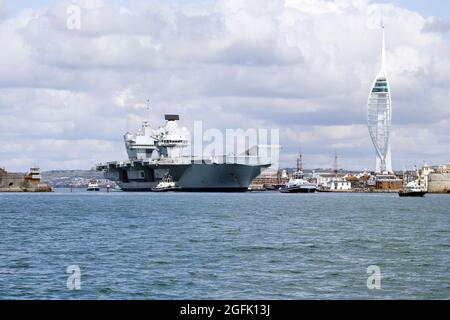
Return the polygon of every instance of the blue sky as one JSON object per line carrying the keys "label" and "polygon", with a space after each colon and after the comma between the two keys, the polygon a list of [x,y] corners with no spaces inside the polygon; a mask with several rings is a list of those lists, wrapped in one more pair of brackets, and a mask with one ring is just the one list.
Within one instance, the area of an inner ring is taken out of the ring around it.
{"label": "blue sky", "polygon": [[[5,0],[5,2],[9,12],[15,15],[19,13],[23,10],[29,8],[36,9],[46,5],[52,2],[56,2],[58,0],[35,0],[31,1],[27,0]],[[205,2],[210,0],[203,0],[199,1],[191,0],[169,0],[172,2],[184,3],[195,2]],[[125,0],[108,0],[105,2],[112,3],[125,3],[129,1]]]}
{"label": "blue sky", "polygon": [[[425,17],[429,17],[432,16],[440,18],[448,24],[450,24],[450,1],[444,0],[398,0],[392,1],[384,0],[375,1],[373,2],[382,3],[391,3],[396,5],[419,13]],[[450,42],[450,34],[448,31],[447,34],[444,36],[446,40]]]}
{"label": "blue sky", "polygon": [[23,0],[6,0],[5,2],[9,13],[15,15],[19,13],[23,10],[27,8],[31,8],[35,9],[41,7],[45,5],[50,1],[46,0],[35,0],[31,1]]}
{"label": "blue sky", "polygon": [[[381,0],[372,2],[385,3],[392,3],[414,11],[420,12],[423,16],[437,16],[450,21],[450,1],[436,0],[394,0],[392,1]],[[50,0],[35,0],[31,1],[27,0],[5,0],[8,10],[15,15],[25,8],[38,8],[50,2]],[[196,2],[195,0],[172,0],[170,1],[183,3]],[[108,0],[109,2],[116,3],[124,3],[128,1],[124,0]],[[201,1],[205,3],[205,0]]]}
{"label": "blue sky", "polygon": [[375,1],[382,3],[392,3],[399,6],[418,12],[425,16],[437,16],[442,18],[446,20],[450,20],[450,1],[436,0],[396,0],[394,1]]}

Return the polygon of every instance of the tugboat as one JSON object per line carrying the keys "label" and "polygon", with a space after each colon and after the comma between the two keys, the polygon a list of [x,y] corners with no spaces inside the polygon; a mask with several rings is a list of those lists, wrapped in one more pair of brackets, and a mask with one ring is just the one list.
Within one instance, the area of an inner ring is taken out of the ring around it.
{"label": "tugboat", "polygon": [[176,185],[171,176],[171,175],[168,174],[163,177],[163,179],[158,184],[156,187],[152,188],[152,191],[155,192],[162,192],[177,191],[181,190],[181,187]]}
{"label": "tugboat", "polygon": [[100,188],[96,179],[91,179],[88,185],[87,191],[100,191]]}
{"label": "tugboat", "polygon": [[289,181],[286,185],[279,188],[280,193],[314,193],[317,189],[317,185],[304,180],[304,177],[302,161],[302,156],[300,153],[300,157],[297,160],[297,170]]}
{"label": "tugboat", "polygon": [[411,181],[413,182],[409,182],[404,189],[405,190],[400,191],[399,194],[400,197],[424,197],[425,194],[427,194],[427,192],[423,190],[421,186],[415,181]]}

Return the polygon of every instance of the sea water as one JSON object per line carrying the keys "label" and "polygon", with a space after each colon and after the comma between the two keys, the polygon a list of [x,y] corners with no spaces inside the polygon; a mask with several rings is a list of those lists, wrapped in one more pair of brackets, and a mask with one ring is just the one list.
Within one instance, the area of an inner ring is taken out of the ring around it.
{"label": "sea water", "polygon": [[450,299],[450,195],[428,195],[424,198],[401,198],[394,194],[282,194],[275,192],[231,194],[217,193],[153,193],[93,192],[58,190],[47,194],[0,194],[0,299]]}

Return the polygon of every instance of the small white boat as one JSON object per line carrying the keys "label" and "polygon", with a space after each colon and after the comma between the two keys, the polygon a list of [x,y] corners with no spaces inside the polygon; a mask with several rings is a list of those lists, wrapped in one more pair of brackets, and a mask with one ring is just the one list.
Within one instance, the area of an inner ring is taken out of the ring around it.
{"label": "small white boat", "polygon": [[400,191],[399,194],[400,197],[423,197],[423,196],[428,193],[415,181],[411,181],[413,182],[409,182],[404,189],[405,190]]}
{"label": "small white boat", "polygon": [[292,177],[287,184],[279,188],[279,192],[284,193],[315,193],[318,187],[317,185],[310,182],[304,179],[303,164],[303,157],[301,152],[297,161],[297,171],[293,173]]}
{"label": "small white boat", "polygon": [[177,191],[181,190],[181,187],[176,185],[176,183],[175,183],[170,175],[167,175],[163,177],[163,179],[158,184],[156,187],[152,188],[152,191],[155,192],[162,192]]}
{"label": "small white boat", "polygon": [[309,182],[303,178],[304,176],[302,171],[298,171],[293,174],[293,176],[287,184],[278,190],[282,193],[312,193],[316,192],[317,188],[318,188],[317,185]]}
{"label": "small white boat", "polygon": [[98,181],[95,179],[91,179],[88,185],[87,191],[100,191],[100,186],[99,188]]}

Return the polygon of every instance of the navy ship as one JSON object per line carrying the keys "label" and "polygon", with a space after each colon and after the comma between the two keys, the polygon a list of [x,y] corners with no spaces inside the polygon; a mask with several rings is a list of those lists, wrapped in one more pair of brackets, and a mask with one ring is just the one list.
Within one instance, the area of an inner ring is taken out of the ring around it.
{"label": "navy ship", "polygon": [[115,161],[96,165],[96,170],[104,172],[105,178],[116,182],[123,191],[153,191],[164,178],[170,175],[177,190],[189,192],[247,192],[250,184],[263,170],[271,165],[269,160],[262,160],[258,153],[248,151],[241,155],[215,156],[209,158],[197,157],[183,155],[183,151],[189,144],[189,132],[184,128],[178,127],[179,115],[165,115],[165,124],[157,129],[152,129],[148,122],[144,121],[140,130],[135,134],[127,133],[123,136],[128,156],[128,161]]}

